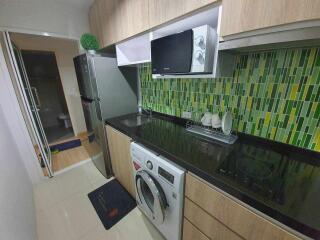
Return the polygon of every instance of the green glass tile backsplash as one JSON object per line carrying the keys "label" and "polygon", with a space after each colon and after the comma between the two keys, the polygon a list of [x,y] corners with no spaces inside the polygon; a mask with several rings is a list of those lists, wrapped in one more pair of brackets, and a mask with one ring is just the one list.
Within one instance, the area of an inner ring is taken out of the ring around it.
{"label": "green glass tile backsplash", "polygon": [[320,48],[310,48],[306,49],[288,49],[272,51],[241,54],[236,57],[236,65],[234,71],[233,78],[185,79],[152,79],[150,64],[139,65],[139,74],[141,83],[142,103],[143,107],[150,107],[156,111],[181,117],[183,111],[191,111],[194,120],[199,121],[201,114],[207,111],[218,112],[221,116],[226,109],[232,111],[234,119],[234,130],[290,144],[320,152]]}

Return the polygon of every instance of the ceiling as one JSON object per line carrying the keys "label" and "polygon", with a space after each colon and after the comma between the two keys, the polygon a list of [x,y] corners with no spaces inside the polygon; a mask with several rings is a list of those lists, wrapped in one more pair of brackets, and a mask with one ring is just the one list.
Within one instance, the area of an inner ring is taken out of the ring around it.
{"label": "ceiling", "polygon": [[[47,2],[52,4],[53,3],[69,5],[69,6],[71,5],[75,7],[85,9],[89,9],[89,8],[94,1],[95,0],[23,0],[24,3],[29,2],[32,4],[34,4],[38,1],[42,1],[40,2],[43,3]],[[0,0],[0,7],[2,4],[6,4],[10,2],[18,2],[22,0]]]}
{"label": "ceiling", "polygon": [[58,2],[64,4],[71,4],[76,6],[85,8],[89,8],[90,6],[94,1],[95,0],[41,0],[43,1]]}

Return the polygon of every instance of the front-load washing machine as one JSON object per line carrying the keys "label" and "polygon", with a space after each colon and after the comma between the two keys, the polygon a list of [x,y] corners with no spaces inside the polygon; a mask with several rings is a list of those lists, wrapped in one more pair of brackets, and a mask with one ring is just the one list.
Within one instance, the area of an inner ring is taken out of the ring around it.
{"label": "front-load washing machine", "polygon": [[160,156],[137,143],[131,143],[131,154],[133,163],[134,179],[137,205],[139,208],[150,220],[163,235],[168,240],[180,240],[181,236],[183,209],[184,192],[185,170],[164,157]]}

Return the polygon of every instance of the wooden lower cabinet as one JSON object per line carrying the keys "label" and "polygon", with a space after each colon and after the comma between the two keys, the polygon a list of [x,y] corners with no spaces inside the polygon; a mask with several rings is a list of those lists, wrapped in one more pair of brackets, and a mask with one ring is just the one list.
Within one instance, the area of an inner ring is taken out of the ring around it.
{"label": "wooden lower cabinet", "polygon": [[239,240],[243,239],[229,229],[203,210],[198,206],[187,198],[185,198],[185,206],[184,215],[186,219],[187,219],[193,224],[203,233],[211,239],[221,239],[235,240]]}
{"label": "wooden lower cabinet", "polygon": [[127,191],[135,198],[135,191],[133,179],[133,168],[130,151],[130,146],[132,139],[115,129],[108,125],[107,124],[106,128],[108,143],[111,160],[113,171],[116,178]]}
{"label": "wooden lower cabinet", "polygon": [[200,231],[189,221],[185,218],[184,217],[183,228],[183,235],[182,239],[185,240],[210,240],[209,238]]}
{"label": "wooden lower cabinet", "polygon": [[237,202],[225,194],[219,191],[204,181],[196,177],[189,173],[186,173],[185,197],[186,195],[184,215],[194,226],[211,239],[246,239],[253,240],[257,239],[262,240],[298,240],[299,238],[277,225],[250,210]]}

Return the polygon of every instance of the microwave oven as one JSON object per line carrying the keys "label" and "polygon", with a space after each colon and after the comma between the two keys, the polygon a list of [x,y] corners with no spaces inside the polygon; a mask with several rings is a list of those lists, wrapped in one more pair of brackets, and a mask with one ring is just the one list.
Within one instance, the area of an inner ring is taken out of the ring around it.
{"label": "microwave oven", "polygon": [[171,35],[156,39],[151,42],[151,52],[152,74],[166,75],[183,74],[210,74],[213,70],[213,64],[217,42],[217,34],[215,30],[208,25],[203,25],[195,28]]}

